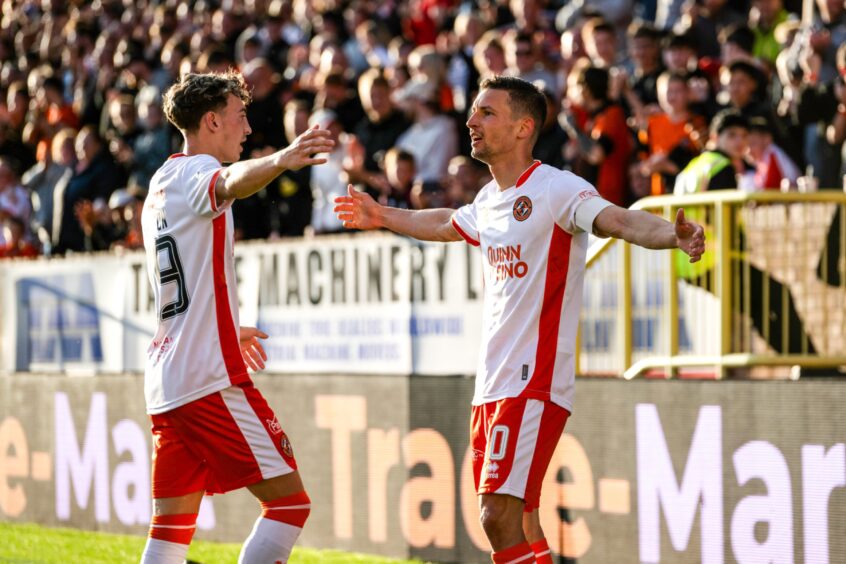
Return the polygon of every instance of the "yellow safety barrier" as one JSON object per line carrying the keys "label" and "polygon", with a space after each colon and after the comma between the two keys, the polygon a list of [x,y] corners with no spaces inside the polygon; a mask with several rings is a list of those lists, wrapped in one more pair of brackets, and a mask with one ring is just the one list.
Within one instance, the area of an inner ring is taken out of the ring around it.
{"label": "yellow safety barrier", "polygon": [[650,251],[614,239],[594,241],[589,250],[576,362],[577,374],[633,377],[662,370],[666,376],[707,376],[794,377],[806,369],[846,367],[846,194],[839,189],[807,193],[717,191],[693,195],[646,197],[632,207],[652,212],[672,221],[678,209],[706,225],[708,259],[700,269],[686,268],[679,251]]}

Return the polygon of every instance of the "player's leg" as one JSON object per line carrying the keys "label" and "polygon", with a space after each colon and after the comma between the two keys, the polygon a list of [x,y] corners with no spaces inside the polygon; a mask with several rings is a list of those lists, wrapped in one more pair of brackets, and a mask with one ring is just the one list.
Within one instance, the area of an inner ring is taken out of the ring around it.
{"label": "player's leg", "polygon": [[154,444],[152,477],[153,512],[147,541],[141,560],[141,564],[183,564],[195,530],[197,516],[207,480],[207,471],[201,459],[197,458],[184,444],[169,421],[167,414],[152,416]]}
{"label": "player's leg", "polygon": [[310,502],[297,472],[291,444],[265,400],[250,381],[205,397],[170,412],[186,442],[206,460],[209,476],[206,492],[221,493],[246,487],[260,500],[262,511],[249,537],[242,548],[240,563],[286,562],[310,510]]}
{"label": "player's leg", "polygon": [[262,512],[255,523],[251,533],[244,543],[239,559],[239,564],[248,564],[266,562],[287,562],[292,549],[301,532],[310,512],[310,500],[304,489],[299,473],[296,470],[290,473],[265,480],[247,487],[260,501]]}
{"label": "player's leg", "polygon": [[565,409],[550,402],[541,402],[543,406],[543,410],[539,420],[539,427],[526,488],[524,513],[522,521],[524,534],[534,553],[536,560],[539,564],[552,564],[551,552],[540,523],[539,509],[541,487],[551,459],[556,448],[570,413]]}
{"label": "player's leg", "polygon": [[538,564],[552,564],[552,559],[551,552],[543,531],[540,525],[539,511],[537,508],[523,513],[523,530],[526,538],[531,547]]}
{"label": "player's leg", "polygon": [[514,461],[514,452],[525,400],[501,400],[472,408],[470,436],[473,453],[473,472],[476,489],[479,495],[481,523],[493,550],[492,558],[493,562],[534,562],[534,556],[524,537],[522,529],[523,500],[521,487],[509,485],[510,471]]}

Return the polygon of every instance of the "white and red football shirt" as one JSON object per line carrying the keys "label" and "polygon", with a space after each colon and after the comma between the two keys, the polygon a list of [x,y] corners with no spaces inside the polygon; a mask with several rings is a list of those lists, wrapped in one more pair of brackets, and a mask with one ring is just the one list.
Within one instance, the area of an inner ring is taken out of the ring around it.
{"label": "white and red football shirt", "polygon": [[509,397],[523,397],[551,401],[571,411],[574,391],[576,335],[581,304],[588,234],[598,213],[609,205],[588,182],[570,172],[564,172],[536,161],[517,181],[515,186],[500,191],[493,180],[481,189],[474,202],[457,210],[452,217],[453,225],[469,244],[481,247],[485,288],[483,311],[482,346],[479,357],[473,404],[479,405]]}
{"label": "white and red football shirt", "polygon": [[161,413],[246,380],[249,376],[240,352],[238,335],[239,329],[238,301],[233,262],[233,224],[230,201],[216,203],[214,185],[222,169],[221,163],[210,155],[173,155],[153,176],[142,214],[142,227],[148,274],[153,289],[158,317],[157,331],[149,347],[145,371],[145,395],[148,414]]}

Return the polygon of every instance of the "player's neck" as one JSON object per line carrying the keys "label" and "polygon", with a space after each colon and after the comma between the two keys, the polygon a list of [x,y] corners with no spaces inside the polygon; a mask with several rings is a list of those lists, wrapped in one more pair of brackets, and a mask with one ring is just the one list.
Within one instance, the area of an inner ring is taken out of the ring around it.
{"label": "player's neck", "polygon": [[490,171],[495,180],[500,191],[513,187],[522,174],[531,167],[535,160],[529,155],[516,159],[508,159],[498,163],[489,165]]}
{"label": "player's neck", "polygon": [[183,151],[187,156],[204,155],[209,155],[215,158],[222,163],[224,159],[223,155],[219,152],[215,146],[207,140],[201,140],[199,136],[191,135],[185,137]]}

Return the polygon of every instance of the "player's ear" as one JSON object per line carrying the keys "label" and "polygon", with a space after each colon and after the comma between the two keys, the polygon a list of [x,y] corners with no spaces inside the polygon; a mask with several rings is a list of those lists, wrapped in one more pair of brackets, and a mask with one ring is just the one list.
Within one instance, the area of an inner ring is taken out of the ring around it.
{"label": "player's ear", "polygon": [[216,113],[211,111],[204,113],[203,120],[206,125],[211,131],[215,131],[219,128],[220,124],[220,120]]}

